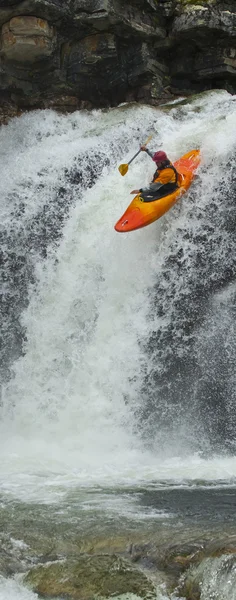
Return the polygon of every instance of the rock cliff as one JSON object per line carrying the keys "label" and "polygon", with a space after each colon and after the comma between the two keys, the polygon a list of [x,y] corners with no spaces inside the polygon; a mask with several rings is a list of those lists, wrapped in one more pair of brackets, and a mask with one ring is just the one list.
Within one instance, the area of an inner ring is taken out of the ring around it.
{"label": "rock cliff", "polygon": [[0,26],[1,30],[0,75],[1,105],[13,105],[19,109],[54,107],[63,110],[73,110],[79,107],[95,107],[114,106],[121,102],[134,100],[154,104],[176,95],[184,95],[212,88],[224,88],[231,92],[236,92],[236,0],[0,0]]}

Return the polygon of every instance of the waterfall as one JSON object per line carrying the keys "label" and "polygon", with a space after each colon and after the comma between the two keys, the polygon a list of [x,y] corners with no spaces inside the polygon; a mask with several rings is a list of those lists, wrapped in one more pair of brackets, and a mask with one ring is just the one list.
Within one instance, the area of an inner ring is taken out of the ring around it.
{"label": "waterfall", "polygon": [[[124,480],[142,477],[175,477],[179,467],[179,478],[191,475],[191,466],[208,477],[207,459],[214,454],[212,476],[224,477],[223,456],[234,449],[233,434],[235,419],[233,378],[235,361],[234,322],[235,304],[235,145],[236,99],[223,91],[214,91],[167,107],[123,106],[107,111],[80,112],[61,117],[52,111],[36,111],[14,120],[1,130],[1,199],[3,292],[1,436],[3,472],[10,451],[12,472],[44,473],[55,472],[99,480],[105,477]],[[201,147],[202,163],[192,188],[167,215],[147,228],[124,235],[117,234],[113,227],[130,201],[129,191],[148,182],[153,174],[153,163],[144,153],[135,160],[123,179],[116,167],[136,153],[139,144],[151,133],[153,137],[150,147],[164,149],[172,161],[193,148]],[[234,460],[226,458],[234,471]]]}

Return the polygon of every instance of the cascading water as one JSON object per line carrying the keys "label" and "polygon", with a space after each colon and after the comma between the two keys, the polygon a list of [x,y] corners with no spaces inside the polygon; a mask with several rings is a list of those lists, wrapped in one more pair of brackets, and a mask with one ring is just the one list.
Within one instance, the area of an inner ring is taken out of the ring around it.
{"label": "cascading water", "polygon": [[[60,490],[82,485],[137,485],[139,481],[183,483],[192,480],[235,482],[234,433],[236,415],[234,404],[235,347],[234,334],[235,292],[235,149],[236,99],[223,91],[204,94],[193,101],[162,108],[124,106],[111,110],[60,116],[50,111],[35,112],[15,120],[1,130],[1,198],[3,295],[2,300],[2,346],[1,455],[0,478],[3,492],[28,501],[39,499],[50,502]],[[135,153],[138,146],[150,133],[154,134],[152,148],[163,147],[173,161],[193,147],[201,147],[202,163],[190,192],[161,220],[142,230],[122,235],[115,233],[113,226],[128,204],[130,190],[148,182],[154,172],[150,158],[143,154],[133,162],[126,177],[121,178],[116,166]]]}
{"label": "cascading water", "polygon": [[[187,105],[174,106],[168,112],[144,107],[126,107],[106,112],[59,117],[50,111],[35,113],[14,121],[1,132],[4,150],[1,189],[5,227],[3,262],[4,269],[6,360],[11,361],[21,350],[22,356],[13,363],[10,380],[4,384],[2,404],[3,441],[19,452],[30,444],[30,454],[44,455],[43,445],[50,440],[51,450],[58,460],[63,446],[63,462],[68,451],[68,464],[80,469],[107,464],[132,465],[141,462],[153,464],[159,454],[171,455],[170,432],[175,446],[175,453],[205,449],[229,436],[231,441],[235,416],[233,408],[233,377],[234,353],[232,336],[228,330],[227,348],[222,347],[222,317],[219,324],[219,346],[216,340],[220,297],[231,299],[233,295],[232,282],[235,270],[234,229],[236,210],[234,201],[235,99],[224,92],[216,92]],[[161,221],[148,228],[128,235],[118,236],[112,227],[127,203],[129,190],[143,181],[143,168],[147,171],[146,180],[150,178],[153,168],[150,160],[144,154],[133,164],[125,178],[121,178],[115,167],[128,149],[131,156],[138,143],[150,131],[154,132],[153,146],[163,146],[173,160],[192,147],[202,147],[202,166],[190,193]],[[219,374],[220,351],[224,353],[224,372]],[[227,321],[231,307],[224,309]],[[146,458],[144,448],[147,443],[148,447]]]}
{"label": "cascading water", "polygon": [[220,452],[235,449],[235,427],[236,423],[235,398],[235,336],[233,315],[235,308],[235,238],[236,215],[235,194],[236,190],[235,161],[235,141],[232,134],[235,115],[231,114],[225,119],[224,134],[219,130],[205,140],[202,152],[205,158],[208,150],[212,156],[210,163],[205,161],[182,209],[175,220],[169,214],[166,221],[166,229],[162,237],[156,269],[156,282],[152,292],[152,306],[151,310],[152,332],[147,341],[146,349],[150,358],[144,383],[145,399],[142,421],[145,416],[147,423],[145,434],[148,440],[155,438],[157,447],[166,446],[165,440],[171,431],[173,444],[178,446],[182,435],[183,446],[198,450]]}

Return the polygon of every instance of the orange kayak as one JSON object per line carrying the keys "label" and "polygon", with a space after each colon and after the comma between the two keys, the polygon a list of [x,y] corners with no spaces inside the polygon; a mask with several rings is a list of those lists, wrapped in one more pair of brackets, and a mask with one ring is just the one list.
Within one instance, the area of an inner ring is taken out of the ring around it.
{"label": "orange kayak", "polygon": [[119,219],[114,227],[117,232],[127,232],[147,226],[164,215],[179,199],[189,188],[195,175],[195,172],[200,162],[200,150],[192,150],[173,163],[180,176],[179,187],[170,194],[159,199],[148,202],[144,202],[141,198],[141,194],[136,195],[121,218]]}

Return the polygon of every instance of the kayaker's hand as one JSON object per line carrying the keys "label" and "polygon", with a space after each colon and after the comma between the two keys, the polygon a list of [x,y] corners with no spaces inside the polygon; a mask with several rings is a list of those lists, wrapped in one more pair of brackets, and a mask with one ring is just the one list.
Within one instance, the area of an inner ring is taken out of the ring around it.
{"label": "kayaker's hand", "polygon": [[146,151],[146,146],[145,145],[141,145],[140,148],[141,149],[139,150]]}
{"label": "kayaker's hand", "polygon": [[135,189],[137,190],[133,190],[129,193],[132,194],[139,194],[140,192],[140,190],[139,190]]}

